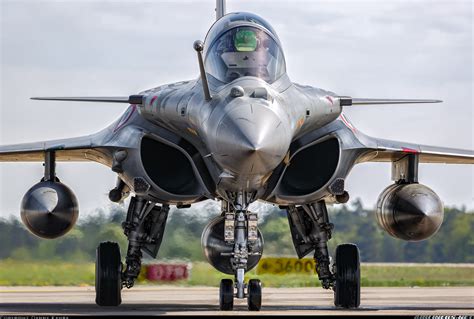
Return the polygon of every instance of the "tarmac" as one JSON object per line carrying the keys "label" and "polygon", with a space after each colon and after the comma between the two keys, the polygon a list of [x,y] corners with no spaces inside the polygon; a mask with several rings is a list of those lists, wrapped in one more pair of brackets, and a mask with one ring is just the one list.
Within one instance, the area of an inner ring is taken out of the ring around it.
{"label": "tarmac", "polygon": [[263,296],[262,309],[259,313],[247,311],[247,301],[235,299],[233,311],[225,312],[219,311],[218,302],[218,288],[212,287],[141,286],[122,291],[122,304],[118,307],[100,307],[95,304],[95,287],[0,287],[0,315],[177,315],[252,315],[261,314],[292,315],[474,315],[474,287],[382,288],[362,288],[361,293],[361,308],[347,310],[333,307],[333,293],[319,288],[263,288]]}

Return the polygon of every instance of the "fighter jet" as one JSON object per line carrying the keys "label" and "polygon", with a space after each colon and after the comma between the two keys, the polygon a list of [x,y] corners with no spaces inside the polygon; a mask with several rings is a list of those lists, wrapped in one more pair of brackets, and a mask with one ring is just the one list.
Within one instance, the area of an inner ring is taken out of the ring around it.
{"label": "fighter jet", "polygon": [[122,116],[100,132],[82,137],[0,147],[0,161],[43,162],[45,169],[41,181],[28,190],[21,203],[21,219],[32,233],[43,238],[56,238],[65,234],[72,228],[78,217],[78,203],[73,191],[61,182],[55,173],[56,161],[92,161],[108,166],[119,178],[109,194],[110,201],[118,202],[130,195],[130,203],[123,228],[128,240],[127,253],[123,264],[118,244],[111,242],[99,243],[96,257],[96,303],[101,306],[119,306],[122,288],[132,288],[139,274],[143,252],[155,259],[161,244],[170,207],[184,208],[206,200],[220,200],[222,214],[208,223],[203,232],[202,244],[205,257],[217,270],[234,276],[234,280],[224,279],[220,282],[219,301],[221,310],[233,310],[234,298],[247,299],[249,310],[260,310],[262,305],[262,287],[259,279],[244,280],[244,275],[258,264],[263,252],[263,237],[258,228],[258,215],[249,210],[249,204],[256,201],[272,203],[286,210],[295,249],[299,259],[313,252],[318,276],[323,288],[334,290],[334,303],[337,307],[356,308],[360,305],[360,269],[359,250],[355,244],[338,245],[333,261],[329,256],[327,244],[333,229],[325,205],[348,202],[349,195],[345,188],[345,179],[356,164],[367,162],[392,162],[392,182],[378,198],[376,214],[380,226],[392,236],[403,240],[414,241],[426,239],[436,233],[443,221],[443,205],[437,194],[417,180],[419,163],[474,164],[474,151],[412,144],[369,137],[357,129],[342,112],[346,108],[377,104],[436,103],[440,100],[384,99],[353,98],[310,86],[293,83],[287,75],[283,48],[273,27],[260,16],[244,12],[226,13],[224,0],[216,0],[216,22],[210,28],[203,42],[194,42],[200,73],[198,79],[160,86],[127,97],[45,97],[32,99],[55,101],[81,101],[130,104]]}

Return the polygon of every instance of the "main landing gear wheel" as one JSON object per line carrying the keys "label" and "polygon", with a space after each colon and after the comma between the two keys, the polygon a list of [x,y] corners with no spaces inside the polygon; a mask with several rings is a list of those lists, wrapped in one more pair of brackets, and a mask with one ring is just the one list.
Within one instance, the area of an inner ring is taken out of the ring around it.
{"label": "main landing gear wheel", "polygon": [[229,311],[233,309],[234,289],[234,284],[232,280],[230,279],[222,279],[220,285],[219,297],[220,301],[220,310],[227,311]]}
{"label": "main landing gear wheel", "polygon": [[262,295],[262,289],[260,280],[256,279],[251,279],[248,284],[248,295],[247,299],[248,303],[248,310],[253,311],[260,311],[261,307]]}
{"label": "main landing gear wheel", "polygon": [[121,293],[122,285],[121,274],[122,268],[120,252],[118,244],[113,242],[103,242],[98,247],[96,253],[96,276],[95,280],[96,300],[96,304],[100,306],[117,306],[121,304]]}
{"label": "main landing gear wheel", "polygon": [[345,308],[357,308],[360,304],[360,266],[359,251],[356,245],[352,244],[341,244],[336,249],[336,260],[335,262],[336,266],[334,294],[334,302],[335,306]]}

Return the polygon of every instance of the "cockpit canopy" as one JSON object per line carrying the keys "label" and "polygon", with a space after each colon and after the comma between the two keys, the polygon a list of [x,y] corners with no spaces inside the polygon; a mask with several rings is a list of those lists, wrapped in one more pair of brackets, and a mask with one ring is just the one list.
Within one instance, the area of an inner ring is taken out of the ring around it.
{"label": "cockpit canopy", "polygon": [[273,29],[265,20],[251,13],[230,13],[221,18],[213,25],[209,31],[205,41],[205,64],[206,72],[216,79],[224,83],[229,83],[240,77],[247,76],[254,76],[262,79],[269,83],[272,83],[282,76],[286,71],[285,61],[279,40]]}

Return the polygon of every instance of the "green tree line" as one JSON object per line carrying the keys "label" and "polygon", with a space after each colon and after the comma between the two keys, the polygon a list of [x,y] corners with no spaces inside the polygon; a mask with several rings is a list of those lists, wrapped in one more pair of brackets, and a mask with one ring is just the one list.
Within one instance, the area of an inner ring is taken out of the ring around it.
{"label": "green tree line", "polygon": [[[329,245],[332,252],[339,243],[355,243],[359,246],[362,262],[474,262],[474,213],[459,208],[445,208],[444,222],[437,234],[427,240],[419,242],[407,242],[390,237],[377,224],[373,211],[364,209],[361,201],[357,200],[349,205],[340,205],[329,209],[330,220],[335,226]],[[54,240],[41,239],[29,233],[18,218],[0,219],[0,259],[28,260],[91,261],[95,260],[95,249],[100,242],[109,240],[118,242],[124,254],[128,245],[121,227],[126,215],[126,210],[117,204],[109,207],[98,209],[93,213],[79,220],[78,224],[65,236]],[[194,261],[204,260],[200,242],[202,230],[212,217],[219,215],[218,208],[207,205],[200,210],[194,207],[187,209],[172,209],[169,216],[162,245],[157,259],[182,259]],[[273,256],[277,255],[296,256],[293,246],[285,210],[268,205],[261,214],[259,226],[265,241],[264,256]]]}

